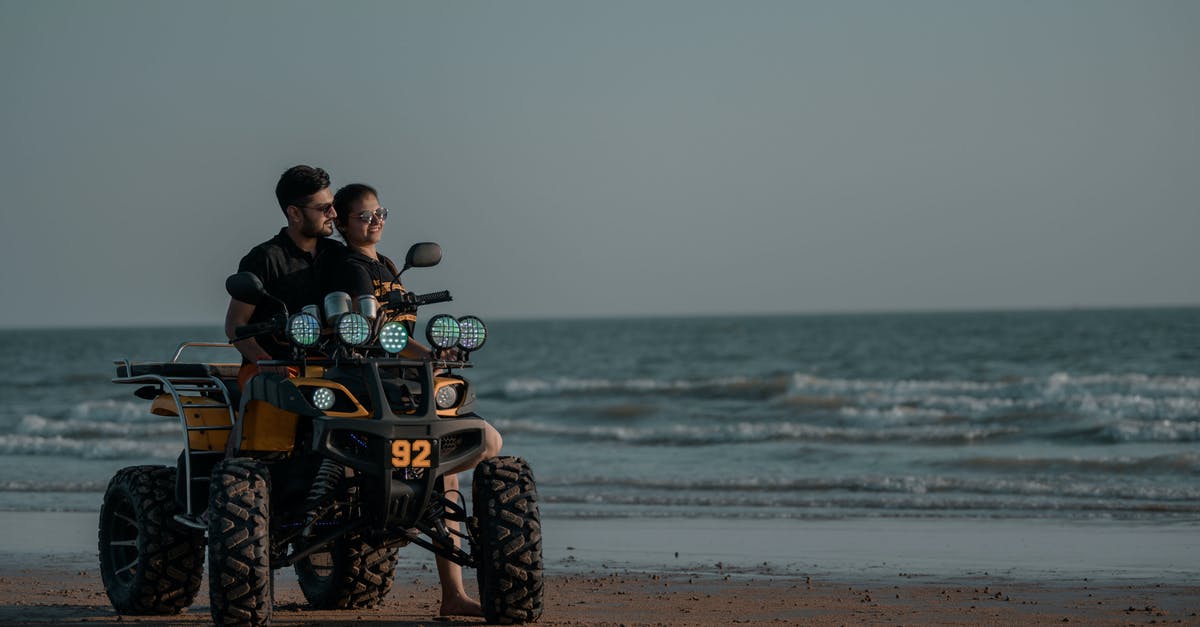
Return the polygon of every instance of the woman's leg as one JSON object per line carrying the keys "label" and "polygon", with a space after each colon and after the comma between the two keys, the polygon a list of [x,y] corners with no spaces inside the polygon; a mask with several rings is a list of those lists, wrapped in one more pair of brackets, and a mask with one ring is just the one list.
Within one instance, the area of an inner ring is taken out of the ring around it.
{"label": "woman's leg", "polygon": [[[442,591],[440,615],[483,616],[479,602],[472,598],[466,593],[463,582],[461,566],[441,556],[437,556],[436,561],[437,569]],[[448,474],[443,477],[446,493],[459,488],[459,482],[456,474]],[[453,531],[458,531],[459,525],[458,521],[446,520],[445,525]],[[456,548],[459,543],[457,536],[452,536]]]}

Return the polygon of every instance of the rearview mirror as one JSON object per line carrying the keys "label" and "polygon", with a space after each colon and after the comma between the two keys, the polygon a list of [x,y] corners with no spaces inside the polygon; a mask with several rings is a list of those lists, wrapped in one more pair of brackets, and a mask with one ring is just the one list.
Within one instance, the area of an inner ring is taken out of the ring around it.
{"label": "rearview mirror", "polygon": [[240,272],[230,276],[226,279],[225,286],[227,293],[236,300],[253,305],[258,305],[260,301],[266,294],[265,288],[259,278],[251,272]]}
{"label": "rearview mirror", "polygon": [[412,245],[407,254],[403,271],[413,267],[429,267],[437,265],[442,260],[442,251],[439,244],[431,242],[423,242]]}

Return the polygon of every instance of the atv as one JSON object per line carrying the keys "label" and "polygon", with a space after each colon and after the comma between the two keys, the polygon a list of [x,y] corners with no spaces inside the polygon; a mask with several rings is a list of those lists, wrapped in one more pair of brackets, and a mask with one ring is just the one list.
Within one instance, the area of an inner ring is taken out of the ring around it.
{"label": "atv", "polygon": [[[483,346],[488,332],[478,317],[439,315],[429,319],[426,336],[432,347],[419,358],[402,358],[418,307],[451,300],[448,291],[421,295],[393,292],[386,303],[336,292],[298,312],[238,328],[236,341],[265,334],[285,335],[293,348],[293,359],[258,362],[261,370],[238,389],[238,363],[192,363],[179,360],[186,349],[233,346],[214,342],[183,342],[170,362],[117,361],[116,383],[138,385],[134,395],[151,402],[151,413],[180,420],[184,446],[175,466],[133,466],[117,471],[105,493],[99,521],[99,559],[103,585],[116,612],[123,614],[173,614],[191,605],[199,591],[207,547],[211,615],[216,624],[265,625],[272,619],[274,569],[293,566],[305,599],[318,609],[370,608],[378,604],[393,586],[399,547],[414,544],[477,572],[480,600],[488,623],[536,622],[543,610],[543,569],[538,498],[532,470],[516,456],[485,459],[473,470],[471,515],[459,491],[445,489],[445,472],[484,453],[484,420],[474,412],[474,389],[459,371],[470,367],[469,354]],[[228,278],[225,288],[235,299],[254,304],[270,299],[256,275],[241,272]],[[431,242],[410,248],[403,270],[439,264],[442,250]]]}

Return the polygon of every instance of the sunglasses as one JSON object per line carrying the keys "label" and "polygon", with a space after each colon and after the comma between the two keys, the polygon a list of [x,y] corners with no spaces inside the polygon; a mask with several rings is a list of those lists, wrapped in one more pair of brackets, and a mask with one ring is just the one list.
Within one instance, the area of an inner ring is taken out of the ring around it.
{"label": "sunglasses", "polygon": [[359,220],[368,225],[373,223],[378,220],[381,224],[388,218],[388,210],[385,208],[380,208],[373,212],[365,211],[353,216],[354,218]]}
{"label": "sunglasses", "polygon": [[326,215],[335,215],[335,209],[334,204],[330,203],[328,204],[313,206],[303,206],[302,209],[311,210]]}

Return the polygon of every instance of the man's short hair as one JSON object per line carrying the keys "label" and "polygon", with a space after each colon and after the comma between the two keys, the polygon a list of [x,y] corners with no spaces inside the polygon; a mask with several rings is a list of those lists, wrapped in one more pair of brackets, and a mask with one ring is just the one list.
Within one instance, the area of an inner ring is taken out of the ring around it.
{"label": "man's short hair", "polygon": [[349,218],[349,211],[352,206],[362,201],[368,196],[379,196],[375,188],[369,185],[361,183],[352,183],[341,188],[334,194],[334,205],[337,210],[336,220],[342,230],[347,226]]}
{"label": "man's short hair", "polygon": [[330,186],[330,178],[327,172],[322,169],[304,165],[296,165],[285,171],[281,176],[276,186],[275,193],[281,209],[285,212],[288,205],[302,206],[308,197]]}

